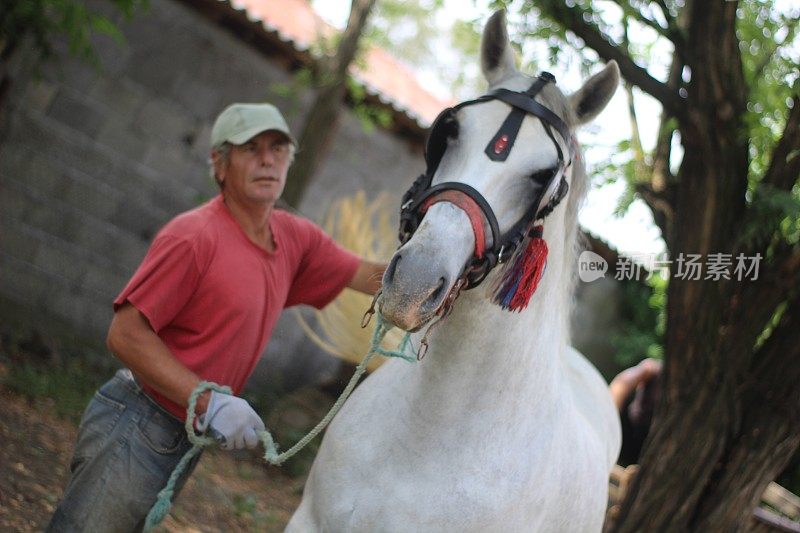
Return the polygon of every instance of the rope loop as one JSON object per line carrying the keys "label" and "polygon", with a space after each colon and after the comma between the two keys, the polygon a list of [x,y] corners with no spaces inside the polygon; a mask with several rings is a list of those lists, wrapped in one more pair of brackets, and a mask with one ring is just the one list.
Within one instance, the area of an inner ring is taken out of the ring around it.
{"label": "rope loop", "polygon": [[[357,367],[345,389],[323,419],[305,436],[287,451],[279,454],[277,444],[268,430],[259,431],[258,436],[264,448],[264,460],[277,467],[299,452],[325,428],[339,411],[352,392],[367,368],[369,361],[376,355],[398,358],[414,363],[417,359],[410,341],[410,334],[406,333],[397,350],[386,350],[380,347],[385,336],[392,328],[378,310],[376,323],[368,353]],[[232,394],[230,387],[202,380],[189,396],[185,426],[188,438],[193,446],[184,456],[172,472],[166,486],[159,493],[156,501],[149,512],[145,524],[144,531],[149,532],[162,521],[170,511],[175,485],[192,459],[206,447],[218,444],[216,440],[208,436],[196,434],[194,428],[196,403],[199,395],[207,390],[211,390],[227,394]],[[410,356],[405,353],[408,348],[414,355]]]}

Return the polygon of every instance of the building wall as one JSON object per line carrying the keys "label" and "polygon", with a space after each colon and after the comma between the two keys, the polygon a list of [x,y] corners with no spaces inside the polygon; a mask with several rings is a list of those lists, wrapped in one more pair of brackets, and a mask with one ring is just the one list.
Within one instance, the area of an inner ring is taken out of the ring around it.
{"label": "building wall", "polygon": [[[22,51],[14,63],[14,84],[0,122],[0,296],[47,316],[55,316],[73,325],[81,333],[102,341],[112,315],[111,302],[135,270],[157,230],[177,213],[195,207],[217,192],[206,168],[212,119],[230,102],[271,100],[285,110],[292,129],[298,132],[312,95],[308,90],[290,99],[276,97],[270,88],[291,82],[285,70],[181,3],[164,0],[153,3],[130,23],[118,22],[127,40],[123,46],[105,38],[97,41],[102,68],[98,69],[69,57],[62,48],[62,59],[34,72],[32,51]],[[363,188],[372,194],[386,188],[399,195],[422,165],[422,158],[409,143],[381,130],[366,133],[355,117],[346,112],[329,158],[306,196],[300,212],[319,221],[331,200]],[[317,350],[302,342],[292,319],[281,319],[270,350],[280,352],[275,357],[305,367],[305,357],[313,358]],[[91,6],[104,10],[107,3],[91,0]]]}

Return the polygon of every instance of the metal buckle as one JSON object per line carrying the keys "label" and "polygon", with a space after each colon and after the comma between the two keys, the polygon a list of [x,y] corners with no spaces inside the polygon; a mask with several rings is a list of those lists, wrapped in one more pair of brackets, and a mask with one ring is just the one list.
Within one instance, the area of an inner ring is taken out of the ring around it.
{"label": "metal buckle", "polygon": [[453,306],[463,287],[468,283],[465,275],[462,275],[456,282],[436,312],[437,319],[429,326],[420,342],[420,346],[417,352],[417,360],[420,361],[424,358],[429,346],[428,337],[433,330],[440,325],[443,320],[451,313]]}
{"label": "metal buckle", "polygon": [[375,313],[375,306],[378,299],[382,293],[382,289],[379,289],[375,294],[369,308],[365,313],[362,318],[361,323],[361,328],[366,328],[370,322],[372,317]]}

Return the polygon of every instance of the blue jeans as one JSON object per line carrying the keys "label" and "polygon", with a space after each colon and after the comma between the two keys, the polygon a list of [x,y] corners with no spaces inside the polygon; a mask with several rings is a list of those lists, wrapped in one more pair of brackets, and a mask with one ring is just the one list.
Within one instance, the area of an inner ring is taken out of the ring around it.
{"label": "blue jeans", "polygon": [[[71,476],[62,498],[46,531],[59,532],[123,533],[142,530],[146,516],[176,465],[191,447],[182,422],[170,414],[144,393],[127,369],[122,369],[98,390],[86,409],[80,424],[76,446],[70,467]],[[175,497],[198,462],[199,454],[190,464],[176,485]]]}

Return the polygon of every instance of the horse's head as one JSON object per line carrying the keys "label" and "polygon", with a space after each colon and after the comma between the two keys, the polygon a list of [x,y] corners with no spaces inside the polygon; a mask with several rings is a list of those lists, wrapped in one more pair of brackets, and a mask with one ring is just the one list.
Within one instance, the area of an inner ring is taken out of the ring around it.
{"label": "horse's head", "polygon": [[420,177],[404,199],[400,240],[407,240],[393,257],[383,279],[382,313],[391,322],[408,331],[417,330],[434,317],[460,285],[475,286],[498,263],[502,263],[529,235],[534,222],[548,216],[548,230],[545,234],[551,248],[563,249],[564,243],[553,243],[554,238],[564,240],[564,206],[558,202],[569,192],[580,154],[571,134],[574,128],[593,119],[608,103],[618,84],[619,72],[614,61],[592,77],[574,94],[564,97],[547,72],[534,79],[517,71],[506,28],[504,12],[498,12],[491,17],[484,30],[481,48],[482,70],[489,84],[489,94],[444,111],[433,125],[426,149],[427,173]]}

